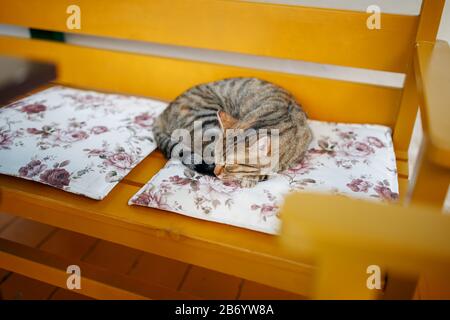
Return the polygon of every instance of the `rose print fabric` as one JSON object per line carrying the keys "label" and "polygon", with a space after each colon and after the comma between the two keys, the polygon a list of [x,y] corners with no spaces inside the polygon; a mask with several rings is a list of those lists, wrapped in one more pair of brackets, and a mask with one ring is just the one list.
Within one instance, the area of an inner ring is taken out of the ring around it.
{"label": "rose print fabric", "polygon": [[0,173],[40,182],[70,192],[83,195],[95,199],[103,199],[124,176],[143,159],[156,148],[151,129],[154,120],[165,107],[165,103],[148,99],[112,94],[105,94],[62,87],[53,87],[11,104],[0,109]]}
{"label": "rose print fabric", "polygon": [[238,184],[225,183],[214,177],[199,174],[185,167],[178,161],[172,160],[135,195],[130,199],[129,204],[151,207],[174,212],[193,217],[237,226],[271,234],[277,234],[280,226],[279,208],[282,204],[283,196],[289,192],[303,190],[313,192],[324,192],[360,198],[387,201],[392,201],[398,199],[398,185],[396,163],[390,129],[385,126],[330,123],[310,120],[309,123],[313,131],[314,139],[303,161],[291,169],[271,177],[268,181],[258,183],[256,187],[249,189],[241,189]]}

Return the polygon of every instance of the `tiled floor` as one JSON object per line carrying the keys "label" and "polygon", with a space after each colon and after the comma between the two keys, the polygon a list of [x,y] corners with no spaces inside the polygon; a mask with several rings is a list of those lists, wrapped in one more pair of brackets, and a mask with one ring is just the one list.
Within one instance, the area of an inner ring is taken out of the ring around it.
{"label": "tiled floor", "polygon": [[143,253],[140,257],[139,260],[131,270],[129,274],[130,276],[149,281],[151,278],[153,283],[164,286],[171,289],[179,290],[181,287],[186,277],[190,270],[190,266],[182,262],[177,261],[162,257],[147,253]]}
{"label": "tiled floor", "polygon": [[[15,217],[0,213],[0,237],[61,256],[75,262],[80,261],[126,275],[146,283],[154,284],[199,298],[211,299],[302,299],[303,297],[224,274],[129,248],[69,231],[55,228],[29,220]],[[0,269],[0,290],[4,299],[90,299],[71,290],[54,287],[48,284]]]}

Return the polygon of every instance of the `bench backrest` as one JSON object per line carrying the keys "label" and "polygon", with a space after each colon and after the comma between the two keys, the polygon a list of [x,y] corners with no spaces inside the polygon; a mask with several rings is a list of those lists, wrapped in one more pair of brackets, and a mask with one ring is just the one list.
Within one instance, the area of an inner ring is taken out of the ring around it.
{"label": "bench backrest", "polygon": [[[0,0],[0,23],[16,25],[54,31],[68,32],[240,53],[308,61],[312,62],[409,74],[415,40],[431,40],[435,38],[445,0],[424,0],[420,16],[383,14],[381,29],[370,30],[365,23],[371,14],[353,11],[305,7],[232,0],[179,0],[163,1],[133,0],[129,1],[87,0],[72,1],[58,0]],[[51,42],[0,37],[0,52],[56,62],[60,71],[58,81],[69,85],[148,96],[170,100],[189,87],[198,83],[234,76],[257,76],[284,86],[296,96],[311,118],[332,121],[384,124],[396,129],[395,140],[401,149],[407,149],[417,107],[412,107],[411,96],[401,88],[395,88],[231,66],[104,50]],[[81,30],[67,30],[67,6],[77,4],[81,9]]]}

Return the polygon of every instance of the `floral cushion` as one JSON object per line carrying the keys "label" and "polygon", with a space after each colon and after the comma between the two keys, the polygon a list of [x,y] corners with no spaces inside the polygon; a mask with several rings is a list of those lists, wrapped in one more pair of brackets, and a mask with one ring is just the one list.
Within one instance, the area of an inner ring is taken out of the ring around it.
{"label": "floral cushion", "polygon": [[81,194],[94,199],[103,199],[121,179],[144,158],[156,148],[151,129],[154,118],[166,107],[165,103],[148,99],[112,94],[105,94],[62,87],[53,87],[6,106],[0,109],[0,173],[40,182],[74,193]]}
{"label": "floral cushion", "polygon": [[396,164],[390,129],[385,126],[329,123],[309,120],[314,135],[314,139],[303,161],[291,169],[272,177],[266,181],[258,183],[256,187],[244,190],[237,184],[224,183],[219,179],[191,171],[176,160],[172,160],[135,195],[130,199],[129,204],[138,205],[162,209],[201,219],[223,223],[271,234],[277,234],[280,226],[279,209],[285,194],[291,191],[303,190],[318,192],[325,192],[367,199],[394,200],[398,198],[398,186]]}

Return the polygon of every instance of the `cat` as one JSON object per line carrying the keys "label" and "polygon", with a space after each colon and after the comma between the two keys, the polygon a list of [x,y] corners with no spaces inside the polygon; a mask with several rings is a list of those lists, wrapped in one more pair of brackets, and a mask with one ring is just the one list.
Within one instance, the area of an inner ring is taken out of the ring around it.
{"label": "cat", "polygon": [[[239,182],[242,187],[254,187],[258,181],[266,180],[270,174],[286,170],[301,161],[312,138],[312,133],[308,125],[305,113],[292,95],[281,87],[261,79],[241,77],[243,78],[231,78],[198,85],[187,90],[170,103],[154,122],[154,134],[158,147],[162,151],[166,158],[179,157],[186,166],[200,173],[213,175],[225,181]],[[271,163],[269,170],[267,160],[263,165],[261,161],[250,161],[250,159],[259,159],[256,153],[271,157],[277,152],[276,167]],[[220,133],[220,138],[203,139],[199,136],[195,136],[195,130],[205,133],[212,130]],[[182,141],[178,138],[174,138],[177,129],[186,129],[190,137]],[[244,134],[244,138],[240,136],[224,141],[231,129]],[[201,150],[209,150],[210,154],[196,150],[192,146],[200,141]],[[245,147],[236,152],[238,141],[245,141]],[[271,132],[278,132],[276,148]],[[262,129],[268,129],[268,134],[259,134]],[[217,155],[222,152],[222,161],[218,161]]]}

